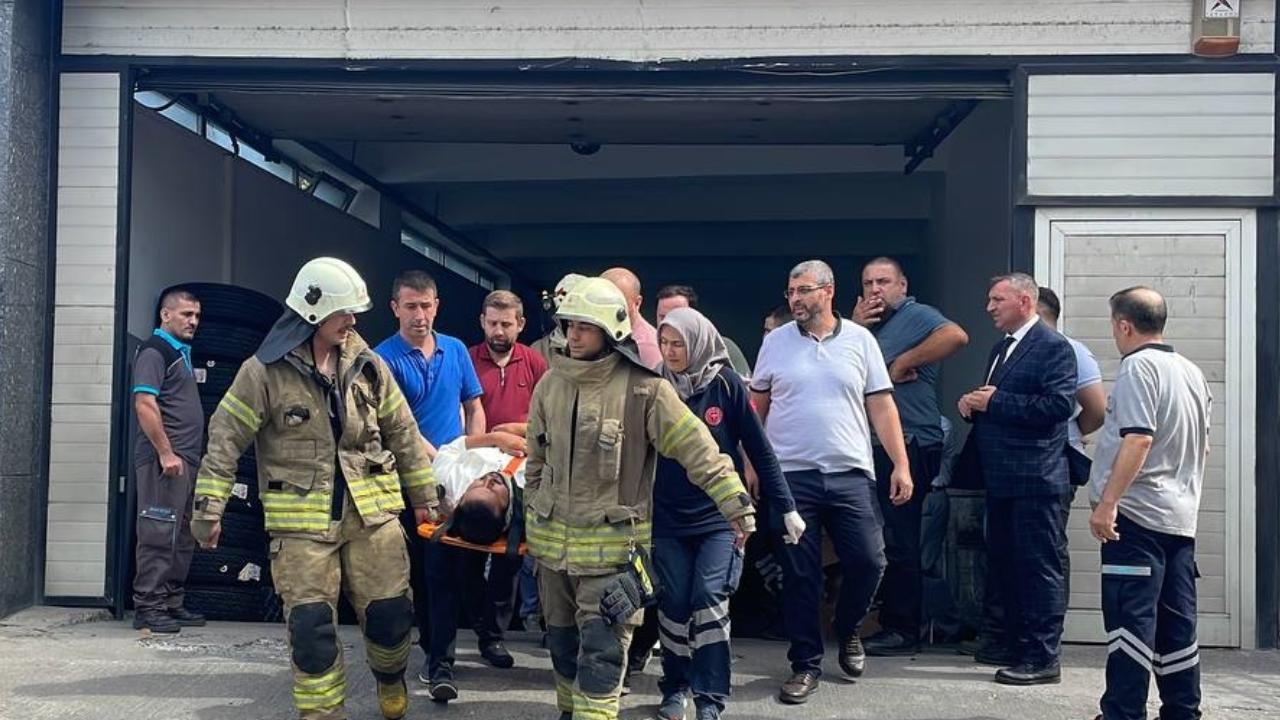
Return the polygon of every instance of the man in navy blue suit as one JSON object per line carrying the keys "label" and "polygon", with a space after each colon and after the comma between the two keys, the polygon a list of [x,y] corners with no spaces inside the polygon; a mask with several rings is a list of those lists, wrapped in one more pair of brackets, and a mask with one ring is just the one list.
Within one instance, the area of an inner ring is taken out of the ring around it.
{"label": "man in navy blue suit", "polygon": [[983,385],[962,397],[957,405],[961,415],[972,422],[987,495],[986,519],[989,569],[987,591],[1001,594],[1006,610],[1004,620],[1011,666],[996,671],[995,681],[1002,684],[1029,685],[1060,682],[1059,650],[1066,605],[1063,565],[1057,548],[1062,530],[1061,503],[1070,486],[1066,458],[1067,424],[1073,412],[1076,375],[1075,353],[1065,338],[1040,322],[1037,313],[1038,288],[1033,278],[1020,272],[995,277],[989,290],[987,309],[997,329],[1006,334],[991,352]]}

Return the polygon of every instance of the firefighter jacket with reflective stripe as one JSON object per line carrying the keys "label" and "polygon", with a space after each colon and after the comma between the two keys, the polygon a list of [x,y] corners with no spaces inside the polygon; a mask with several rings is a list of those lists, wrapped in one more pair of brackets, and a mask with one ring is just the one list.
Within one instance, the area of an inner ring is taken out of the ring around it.
{"label": "firefighter jacket with reflective stripe", "polygon": [[602,359],[584,362],[558,355],[534,392],[529,416],[525,498],[526,535],[529,552],[545,567],[577,576],[615,573],[626,562],[632,543],[648,548],[651,536],[652,487],[658,454],[674,459],[686,469],[690,481],[704,490],[728,520],[743,519],[744,529],[752,530],[754,509],[730,458],[721,452],[704,424],[692,413],[666,381],[613,352]]}
{"label": "firefighter jacket with reflective stripe", "polygon": [[[383,360],[353,331],[340,349],[337,366],[341,434],[335,450],[335,429],[330,419],[329,394],[313,374],[311,344],[306,341],[278,361],[265,365],[254,356],[245,362],[208,423],[208,446],[196,479],[194,517],[195,522],[220,520],[236,475],[239,457],[255,442],[259,493],[265,513],[265,528],[274,535],[292,535],[335,540],[344,501],[334,493],[348,493],[365,526],[375,526],[395,519],[404,508],[402,490],[412,506],[423,508],[436,506],[436,490],[427,445],[397,384]],[[335,480],[335,462],[340,464],[342,484]]]}

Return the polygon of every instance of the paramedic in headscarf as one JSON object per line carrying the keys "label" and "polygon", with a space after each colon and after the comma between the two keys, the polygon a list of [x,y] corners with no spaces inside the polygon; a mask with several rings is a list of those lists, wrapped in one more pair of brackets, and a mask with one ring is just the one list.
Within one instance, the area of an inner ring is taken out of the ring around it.
{"label": "paramedic in headscarf", "polygon": [[[722,710],[730,690],[729,597],[741,578],[744,549],[710,497],[691,483],[676,462],[660,457],[654,491],[653,557],[663,589],[658,606],[663,665],[661,718],[682,718],[688,698],[692,696],[699,718],[716,718]],[[666,315],[659,328],[659,343],[663,356],[661,371],[695,415],[704,422],[723,452],[731,456],[742,473],[742,448],[760,477],[761,488],[774,513],[783,515],[786,542],[795,543],[805,530],[779,465],[756,414],[749,403],[749,391],[739,376],[731,369],[725,343],[713,324],[695,309],[678,307]]]}

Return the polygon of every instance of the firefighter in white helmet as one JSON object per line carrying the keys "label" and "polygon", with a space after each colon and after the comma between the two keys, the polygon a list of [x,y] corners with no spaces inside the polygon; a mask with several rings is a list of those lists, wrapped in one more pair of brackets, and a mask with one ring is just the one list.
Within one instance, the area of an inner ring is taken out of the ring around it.
{"label": "firefighter in white helmet", "polygon": [[340,592],[344,587],[363,629],[368,663],[376,680],[380,709],[386,718],[402,718],[407,711],[408,697],[404,679],[413,617],[409,591],[407,549],[398,518],[406,495],[420,522],[435,519],[436,493],[428,450],[405,400],[386,365],[353,330],[355,315],[372,307],[365,283],[351,266],[339,259],[319,257],[308,262],[299,271],[286,302],[288,308],[256,352],[243,366],[210,420],[208,449],[197,475],[192,529],[203,547],[216,547],[221,530],[220,523],[242,453],[256,443],[259,491],[270,541],[271,571],[285,606],[293,672],[293,696],[303,720],[343,720],[346,677],[335,621]]}
{"label": "firefighter in white helmet", "polygon": [[604,278],[585,278],[566,294],[555,313],[566,337],[565,347],[533,393],[529,418],[525,500],[528,550],[538,563],[539,588],[562,720],[611,720],[617,717],[621,682],[631,633],[642,617],[640,610],[656,598],[647,569],[654,470],[659,452],[684,466],[691,482],[705,490],[731,524],[740,543],[754,530],[753,506],[729,456],[722,454],[706,428],[667,382],[639,362],[622,293]]}

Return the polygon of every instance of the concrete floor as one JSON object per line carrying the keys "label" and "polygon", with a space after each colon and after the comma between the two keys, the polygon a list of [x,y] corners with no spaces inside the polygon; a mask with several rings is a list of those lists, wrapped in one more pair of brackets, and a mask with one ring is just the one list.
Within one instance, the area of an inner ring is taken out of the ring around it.
{"label": "concrete floor", "polygon": [[[100,720],[192,719],[207,720],[286,720],[293,717],[283,626],[221,623],[167,637],[149,637],[93,611],[35,608],[0,621],[0,719],[27,720],[46,718]],[[819,693],[804,707],[783,706],[773,697],[786,670],[784,645],[759,641],[735,641],[734,693],[726,717],[737,718],[921,720],[1009,718],[1045,720],[1093,718],[1103,678],[1104,648],[1077,646],[1066,648],[1063,684],[1033,688],[1008,688],[991,683],[991,670],[954,654],[925,654],[913,659],[870,659],[868,674],[857,683],[846,683],[829,674]],[[460,636],[457,675],[462,697],[445,707],[418,697],[410,709],[410,718],[556,719],[548,656],[531,635],[513,634],[508,643],[518,667],[503,671],[480,664],[471,634]],[[1205,717],[1238,720],[1280,718],[1280,652],[1206,651],[1203,660]],[[379,719],[357,629],[345,626],[341,632],[349,668],[350,718]],[[623,703],[623,719],[651,718],[657,699],[657,664],[652,664]],[[411,668],[416,671],[423,659],[416,649]],[[425,692],[415,680],[411,692]],[[834,669],[834,656],[828,656],[828,669]]]}

